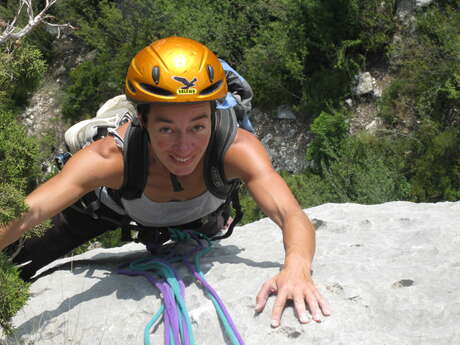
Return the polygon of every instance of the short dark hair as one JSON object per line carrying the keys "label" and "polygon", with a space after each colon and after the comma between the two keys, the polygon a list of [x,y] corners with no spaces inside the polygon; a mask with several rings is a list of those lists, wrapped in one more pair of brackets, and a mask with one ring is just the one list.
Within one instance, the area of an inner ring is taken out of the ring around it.
{"label": "short dark hair", "polygon": [[147,115],[149,114],[150,108],[150,104],[146,103],[148,104],[138,104],[137,106],[137,110],[138,114],[141,118],[143,122],[143,123],[147,123]]}
{"label": "short dark hair", "polygon": [[[143,104],[137,104],[137,110],[138,114],[141,118],[143,123],[146,124],[147,124],[148,115],[149,115],[151,109],[151,105],[155,103],[145,103]],[[216,101],[210,101],[211,111],[211,117],[213,116],[212,114],[214,113],[217,105]]]}

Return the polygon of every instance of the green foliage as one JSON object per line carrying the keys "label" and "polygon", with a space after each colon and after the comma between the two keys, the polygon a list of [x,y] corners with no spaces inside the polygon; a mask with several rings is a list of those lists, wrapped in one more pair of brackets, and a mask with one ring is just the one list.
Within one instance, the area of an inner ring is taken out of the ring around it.
{"label": "green foliage", "polygon": [[28,289],[29,285],[20,279],[17,269],[9,263],[5,255],[0,252],[0,325],[7,334],[10,334],[13,330],[10,320],[23,306],[27,301],[29,294]]}
{"label": "green foliage", "polygon": [[364,133],[360,135],[350,137],[345,140],[337,152],[337,159],[330,163],[329,167],[323,166],[323,181],[328,189],[334,193],[338,202],[353,202],[367,204],[372,204],[395,200],[406,200],[410,198],[410,186],[404,174],[407,170],[405,156],[411,146],[410,142],[404,139],[398,139],[390,137],[375,137]]}
{"label": "green foliage", "polygon": [[0,224],[6,224],[12,221],[27,210],[27,208],[23,201],[25,196],[22,192],[15,188],[12,184],[4,183],[0,183]]}
{"label": "green foliage", "polygon": [[410,185],[406,177],[408,170],[409,155],[414,141],[408,138],[397,138],[390,136],[377,137],[364,133],[345,138],[333,152],[334,159],[327,162],[321,161],[321,176],[310,171],[298,176],[287,177],[288,184],[293,186],[294,192],[302,207],[309,207],[328,202],[353,202],[367,204],[373,204],[396,200],[407,200],[412,198]]}
{"label": "green foliage", "polygon": [[110,248],[117,247],[121,246],[126,243],[121,240],[121,229],[119,228],[112,231],[108,231],[100,235],[86,243],[74,249],[69,255],[70,256],[78,255],[83,253],[87,251],[91,248],[95,248],[95,245],[99,246],[103,248]]}
{"label": "green foliage", "polygon": [[348,123],[348,113],[341,111],[332,111],[332,113],[322,112],[313,122],[311,126],[311,132],[313,133],[314,137],[309,146],[307,152],[307,159],[312,160],[315,166],[319,168],[323,165],[328,165],[330,161],[336,159],[337,151],[341,143],[348,135],[349,126]]}
{"label": "green foliage", "polygon": [[460,158],[458,152],[459,143],[460,99],[460,33],[458,4],[444,2],[444,6],[433,6],[417,15],[416,34],[404,39],[405,43],[393,46],[391,50],[392,55],[398,54],[399,69],[395,80],[385,92],[381,105],[381,114],[387,123],[393,127],[410,129],[418,144],[413,150],[412,158],[406,175],[410,182],[413,196],[417,201],[459,200],[460,194],[459,184]]}
{"label": "green foliage", "polygon": [[41,156],[37,142],[34,138],[28,137],[24,126],[20,125],[16,120],[16,118],[12,112],[4,111],[0,111],[0,181],[3,183],[9,183],[17,189],[25,192],[29,192],[37,185],[37,178],[40,174],[39,163]]}
{"label": "green foliage", "polygon": [[145,1],[135,0],[130,2],[129,7],[123,3],[119,6],[111,1],[86,1],[86,6],[82,7],[81,1],[73,1],[61,2],[57,7],[58,15],[66,20],[75,21],[79,29],[76,34],[89,48],[97,50],[95,60],[82,63],[72,70],[70,74],[70,84],[67,88],[63,109],[63,114],[74,121],[80,119],[94,116],[99,106],[109,98],[122,92],[124,79],[129,62],[136,52],[152,41],[164,34],[165,23],[161,20],[165,15],[161,10],[162,5],[167,3],[163,1]]}
{"label": "green foliage", "polygon": [[270,24],[261,26],[253,37],[254,45],[247,49],[243,66],[246,66],[248,78],[253,85],[259,102],[263,105],[276,105],[282,103],[298,105],[298,110],[303,110],[310,114],[318,113],[330,106],[338,106],[338,100],[349,94],[351,77],[364,66],[367,59],[386,50],[395,30],[393,18],[394,1],[365,1],[347,0],[305,1],[286,0],[279,2],[267,2],[266,11],[270,16]]}
{"label": "green foliage", "polygon": [[281,172],[281,175],[291,190],[302,208],[307,208],[319,205],[328,202],[338,202],[340,201],[332,188],[326,183],[324,181],[322,177],[312,172],[305,172],[301,174],[292,175],[286,172]]}
{"label": "green foliage", "polygon": [[[19,107],[25,104],[30,94],[39,83],[46,69],[46,64],[40,51],[25,41],[3,45],[0,54],[0,224],[6,224],[27,211],[24,203],[25,195],[33,190],[40,180],[41,172],[39,166],[42,156],[38,141],[34,138],[28,136],[25,127],[19,124],[16,117]],[[0,324],[7,333],[13,331],[9,320],[26,302],[28,294],[28,286],[19,278],[16,270],[7,261],[4,254],[0,253]],[[46,228],[47,223],[33,228],[27,236],[36,236]]]}
{"label": "green foliage", "polygon": [[26,101],[28,97],[38,84],[43,77],[46,70],[46,64],[42,57],[41,51],[25,43],[15,48],[11,46],[0,52],[0,101],[12,99],[16,105],[23,105]]}
{"label": "green foliage", "polygon": [[[25,212],[27,208],[24,202],[25,195],[35,187],[40,175],[38,164],[41,156],[38,143],[33,138],[27,137],[25,128],[17,122],[13,112],[6,110],[7,106],[3,105],[0,109],[0,224],[7,224]],[[16,270],[7,261],[4,254],[0,253],[0,324],[8,334],[12,330],[10,319],[26,302],[28,294],[28,286],[19,278]],[[38,226],[28,232],[27,236],[38,236],[49,225],[46,223]]]}
{"label": "green foliage", "polygon": [[264,215],[262,211],[251,196],[247,188],[243,187],[240,191],[240,200],[241,208],[243,212],[243,217],[240,223],[245,224],[251,223],[264,217]]}
{"label": "green foliage", "polygon": [[[327,164],[321,160],[322,170],[321,175],[312,171],[307,171],[303,173],[294,175],[281,171],[281,175],[293,193],[302,208],[307,208],[330,202],[340,203],[351,202],[366,204],[374,204],[397,200],[412,200],[411,186],[406,177],[408,169],[408,156],[413,145],[413,140],[405,138],[396,138],[391,136],[377,137],[364,133],[344,139],[330,151],[334,159],[329,160]],[[243,225],[257,220],[265,216],[245,189],[241,195],[241,204],[244,212]]]}
{"label": "green foliage", "polygon": [[419,131],[419,136],[421,143],[419,150],[413,169],[413,176],[411,180],[413,191],[418,200],[432,202],[442,200],[456,201],[460,199],[460,153],[458,149],[460,146],[460,130],[459,126],[449,128],[442,130],[440,125],[433,121],[425,119]]}
{"label": "green foliage", "polygon": [[382,116],[391,123],[395,125],[401,125],[411,119],[431,118],[445,126],[449,126],[458,116],[458,109],[460,105],[459,83],[460,67],[460,28],[458,24],[460,20],[460,12],[449,7],[443,11],[435,6],[424,12],[420,13],[417,17],[417,29],[415,37],[405,37],[405,45],[394,45],[391,50],[395,54],[399,54],[400,68],[395,81],[385,93],[382,106]]}
{"label": "green foliage", "polygon": [[337,106],[338,100],[350,93],[350,79],[365,63],[367,58],[386,50],[395,29],[393,21],[394,0],[360,2],[356,0],[298,1],[294,0],[272,1],[210,1],[192,0],[185,2],[142,0],[112,2],[107,0],[98,2],[70,0],[57,5],[57,15],[64,20],[72,22],[80,28],[75,34],[91,49],[97,49],[96,60],[78,65],[71,75],[71,86],[66,90],[67,96],[64,109],[65,116],[76,119],[94,114],[100,104],[110,96],[120,93],[129,62],[136,52],[156,39],[172,35],[186,36],[202,42],[235,67],[247,78],[255,90],[257,103],[263,106],[272,106],[286,103],[296,105],[298,110],[306,110],[308,114],[314,114],[326,109],[328,105]]}
{"label": "green foliage", "polygon": [[63,111],[64,115],[75,120],[93,115],[99,106],[108,98],[120,93],[123,88],[123,81],[130,61],[137,51],[159,38],[175,35],[190,37],[204,43],[230,62],[234,64],[240,61],[246,46],[251,42],[245,35],[251,33],[254,25],[260,24],[263,11],[259,10],[261,2],[240,1],[237,5],[231,2],[197,1],[179,2],[144,0],[134,0],[129,2],[87,1],[84,10],[80,1],[60,2],[57,8],[59,16],[76,24],[80,28],[75,34],[91,49],[96,49],[96,60],[81,64],[72,71],[70,77],[70,85],[66,90],[66,97]]}

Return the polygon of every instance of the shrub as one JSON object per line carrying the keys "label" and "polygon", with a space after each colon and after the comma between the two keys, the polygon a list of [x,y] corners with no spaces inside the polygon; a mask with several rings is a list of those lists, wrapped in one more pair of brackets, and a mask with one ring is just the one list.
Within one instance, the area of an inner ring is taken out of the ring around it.
{"label": "shrub", "polygon": [[297,105],[297,109],[310,116],[325,110],[330,106],[337,107],[341,99],[350,93],[350,82],[358,70],[365,67],[367,59],[385,51],[392,38],[395,28],[393,19],[394,1],[364,1],[349,0],[303,1],[285,0],[276,4],[268,2],[266,12],[270,14],[270,24],[261,26],[253,37],[254,45],[247,49],[243,66],[246,66],[248,79],[253,83],[258,102],[263,105],[273,106],[281,103]]}
{"label": "shrub", "polygon": [[174,35],[189,37],[205,43],[220,56],[237,65],[240,61],[246,46],[251,43],[251,39],[247,37],[260,22],[264,12],[260,10],[262,1],[241,1],[236,4],[230,1],[221,1],[217,2],[193,0],[185,2],[179,2],[144,0],[135,0],[127,2],[93,1],[85,1],[87,7],[83,12],[81,2],[73,0],[60,3],[57,7],[59,16],[71,21],[81,28],[74,33],[90,49],[96,49],[97,53],[94,61],[82,63],[71,72],[70,86],[66,88],[66,97],[64,107],[64,115],[75,120],[92,115],[106,99],[122,92],[124,79],[129,63],[135,53],[156,39]]}
{"label": "shrub", "polygon": [[348,123],[348,113],[339,111],[332,111],[331,113],[323,112],[313,121],[310,129],[314,137],[307,150],[307,159],[312,160],[317,171],[321,172],[321,167],[324,165],[328,166],[331,161],[337,158],[337,152],[342,142],[348,135],[349,126]]}
{"label": "shrub", "polygon": [[404,44],[391,48],[399,50],[400,57],[396,79],[385,92],[381,105],[381,115],[390,126],[403,127],[412,131],[418,144],[413,147],[412,156],[406,176],[410,182],[414,200],[431,202],[443,200],[457,200],[460,196],[458,179],[460,166],[458,151],[460,140],[459,136],[460,82],[460,35],[458,2],[443,2],[418,13],[415,33],[404,39]]}
{"label": "shrub", "polygon": [[81,28],[74,33],[91,49],[98,50],[94,62],[78,66],[71,76],[71,86],[67,90],[65,114],[74,119],[95,112],[98,104],[121,91],[122,81],[130,60],[137,51],[154,40],[171,35],[182,35],[203,42],[242,73],[252,85],[255,91],[257,104],[264,106],[291,104],[310,115],[319,113],[330,105],[335,107],[341,99],[350,93],[350,82],[354,74],[365,65],[367,59],[386,50],[395,29],[393,21],[394,0],[360,2],[356,0],[328,1],[313,0],[302,2],[291,0],[275,1],[249,0],[216,2],[193,0],[185,2],[148,1],[134,0],[129,2],[89,1],[80,2],[73,0],[57,4],[57,15]]}
{"label": "shrub", "polygon": [[[22,41],[11,45],[6,45],[4,50],[0,51],[0,224],[8,223],[22,214],[27,209],[24,203],[25,195],[33,190],[41,180],[41,171],[39,166],[42,156],[37,140],[27,135],[26,128],[17,122],[16,115],[18,108],[26,102],[27,98],[40,81],[46,69],[46,65],[39,50]],[[19,278],[17,270],[8,262],[4,254],[0,252],[0,324],[8,334],[13,330],[9,319],[26,303],[28,293],[28,286]],[[28,235],[35,236],[48,225],[44,224],[33,229]]]}
{"label": "shrub", "polygon": [[22,307],[26,302],[29,296],[28,289],[29,285],[20,279],[18,272],[8,261],[5,255],[0,252],[0,325],[4,330],[6,334],[10,334],[13,330],[11,323],[11,319]]}
{"label": "shrub", "polygon": [[333,158],[326,161],[320,159],[321,172],[307,171],[301,174],[293,175],[282,173],[283,177],[295,196],[302,208],[307,208],[330,202],[353,202],[367,204],[373,204],[396,200],[412,200],[411,186],[406,176],[410,169],[410,156],[414,141],[409,138],[399,138],[387,135],[378,137],[364,133],[360,134],[345,138],[335,146],[329,146],[330,150],[327,157]]}
{"label": "shrub", "polygon": [[414,194],[418,201],[436,202],[442,200],[457,201],[460,197],[460,153],[458,149],[460,145],[460,129],[458,125],[453,127],[442,130],[440,125],[431,120],[424,120],[419,131],[419,138],[422,142],[419,146],[412,173],[411,181]]}
{"label": "shrub", "polygon": [[[396,45],[391,50],[399,49],[400,59],[399,70],[396,75],[396,80],[384,94],[382,109],[382,116],[393,125],[408,123],[414,124],[416,120],[430,118],[446,127],[451,125],[455,117],[458,121],[458,109],[460,105],[460,95],[457,91],[460,83],[460,43],[459,39],[460,31],[458,24],[460,17],[459,11],[449,7],[443,10],[433,7],[417,15],[417,27],[415,35],[403,38],[405,43],[403,47]],[[413,124],[411,129],[417,129]]]}
{"label": "shrub", "polygon": [[12,185],[17,189],[27,193],[33,190],[36,186],[38,177],[41,173],[39,166],[41,155],[37,141],[33,138],[27,136],[26,128],[18,123],[14,114],[10,111],[0,111],[0,182],[4,183],[8,183]]}
{"label": "shrub", "polygon": [[4,100],[12,99],[15,105],[19,106],[24,105],[31,93],[39,83],[43,76],[46,70],[46,64],[40,51],[24,42],[17,47],[10,46],[0,52],[0,100]]}
{"label": "shrub", "polygon": [[410,186],[405,176],[407,169],[405,158],[412,144],[404,139],[397,139],[390,137],[375,137],[364,133],[346,139],[337,153],[338,158],[323,170],[324,182],[336,196],[336,200],[343,202],[354,202],[366,204],[373,204],[396,200],[405,200],[410,199]]}

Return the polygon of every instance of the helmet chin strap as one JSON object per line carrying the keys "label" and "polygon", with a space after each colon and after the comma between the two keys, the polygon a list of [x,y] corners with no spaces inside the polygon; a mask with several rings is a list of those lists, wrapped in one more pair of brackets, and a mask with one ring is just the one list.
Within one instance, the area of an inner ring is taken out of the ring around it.
{"label": "helmet chin strap", "polygon": [[180,192],[184,190],[177,177],[177,176],[171,173],[170,172],[170,177],[174,192]]}

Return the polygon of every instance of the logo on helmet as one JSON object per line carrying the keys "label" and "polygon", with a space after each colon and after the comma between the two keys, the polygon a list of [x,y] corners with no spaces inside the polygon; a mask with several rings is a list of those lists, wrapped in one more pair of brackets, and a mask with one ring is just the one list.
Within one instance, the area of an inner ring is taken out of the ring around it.
{"label": "logo on helmet", "polygon": [[197,83],[197,78],[195,77],[190,81],[189,82],[186,78],[177,76],[176,76],[171,77],[176,81],[177,81],[183,84],[184,86],[176,90],[176,91],[178,95],[183,95],[196,94],[197,92],[198,91],[194,88],[196,81]]}

